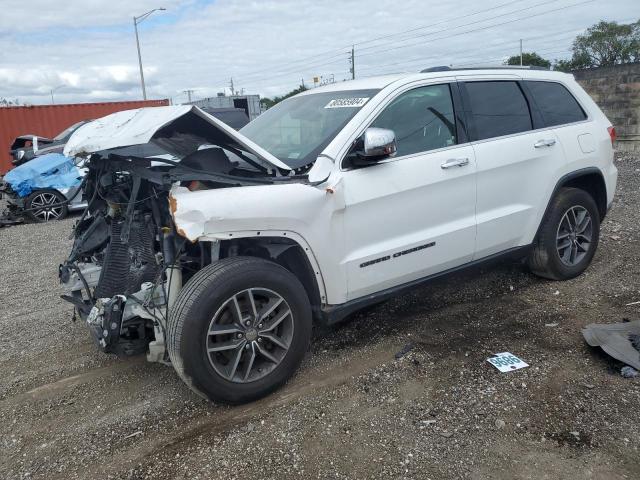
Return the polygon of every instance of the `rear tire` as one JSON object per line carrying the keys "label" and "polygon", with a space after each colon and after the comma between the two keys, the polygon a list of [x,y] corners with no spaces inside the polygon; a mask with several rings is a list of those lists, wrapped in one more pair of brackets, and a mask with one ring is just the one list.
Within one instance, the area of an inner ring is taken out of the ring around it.
{"label": "rear tire", "polygon": [[67,199],[58,191],[51,189],[34,190],[27,198],[25,202],[26,215],[35,222],[42,223],[54,220],[60,220],[66,217],[68,213]]}
{"label": "rear tire", "polygon": [[196,273],[182,289],[170,314],[167,334],[168,352],[173,365],[181,379],[194,391],[207,399],[232,404],[246,403],[265,396],[285,383],[293,374],[301,363],[310,343],[312,324],[311,308],[306,292],[298,279],[289,271],[277,264],[263,259],[248,257],[232,257],[215,262]]}
{"label": "rear tire", "polygon": [[541,277],[554,280],[565,280],[573,278],[584,272],[591,262],[599,243],[600,220],[598,208],[592,196],[583,190],[574,188],[562,188],[554,198],[540,228],[528,260],[529,269],[535,274]]}

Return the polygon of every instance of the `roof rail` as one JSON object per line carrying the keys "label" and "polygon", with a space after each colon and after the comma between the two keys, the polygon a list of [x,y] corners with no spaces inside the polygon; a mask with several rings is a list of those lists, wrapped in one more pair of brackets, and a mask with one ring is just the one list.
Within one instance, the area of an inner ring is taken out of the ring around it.
{"label": "roof rail", "polygon": [[493,65],[487,66],[478,65],[474,66],[466,67],[442,66],[436,66],[421,70],[420,73],[440,72],[445,71],[473,70],[501,70],[505,69],[512,70],[540,70],[547,71],[550,69],[545,67],[539,66],[533,66],[505,65],[497,66]]}

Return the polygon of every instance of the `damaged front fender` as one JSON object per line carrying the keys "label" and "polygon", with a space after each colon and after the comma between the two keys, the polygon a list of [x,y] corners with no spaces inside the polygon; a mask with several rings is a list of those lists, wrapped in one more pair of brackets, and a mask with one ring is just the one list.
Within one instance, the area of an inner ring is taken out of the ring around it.
{"label": "damaged front fender", "polygon": [[323,189],[300,183],[236,187],[210,190],[192,191],[174,184],[169,195],[169,202],[174,224],[177,232],[192,242],[203,241],[227,241],[250,238],[279,237],[289,239],[301,247],[315,273],[321,299],[327,298],[325,279],[326,272],[321,271],[320,264],[334,265],[339,260],[334,257],[335,250],[331,245],[332,239],[331,232],[342,229],[342,215],[334,215],[339,209],[340,196],[329,193]]}
{"label": "damaged front fender", "polygon": [[251,186],[198,191],[191,191],[184,187],[173,185],[169,195],[170,208],[176,228],[183,236],[193,242],[203,237],[219,239],[227,239],[233,237],[233,232],[250,231],[255,233],[271,231],[294,232],[304,236],[303,232],[313,229],[313,221],[327,202],[327,193],[323,190],[302,184],[279,184],[277,185]]}

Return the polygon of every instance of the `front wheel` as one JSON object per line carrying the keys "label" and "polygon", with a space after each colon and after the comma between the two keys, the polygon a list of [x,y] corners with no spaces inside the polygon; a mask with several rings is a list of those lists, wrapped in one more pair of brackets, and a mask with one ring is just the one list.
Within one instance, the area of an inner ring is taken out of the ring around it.
{"label": "front wheel", "polygon": [[310,343],[312,323],[310,304],[304,287],[292,273],[279,265],[266,260],[248,257],[234,257],[219,261],[204,268],[191,278],[179,295],[168,322],[168,350],[172,363],[180,377],[197,393],[211,400],[234,404],[244,403],[263,397],[285,383],[299,366]]}
{"label": "front wheel", "polygon": [[556,280],[565,280],[573,278],[581,274],[588,267],[592,260],[599,242],[600,222],[599,212],[593,197],[583,190],[574,188],[562,188],[553,200],[541,227],[528,260],[529,267],[534,274],[546,278]]}

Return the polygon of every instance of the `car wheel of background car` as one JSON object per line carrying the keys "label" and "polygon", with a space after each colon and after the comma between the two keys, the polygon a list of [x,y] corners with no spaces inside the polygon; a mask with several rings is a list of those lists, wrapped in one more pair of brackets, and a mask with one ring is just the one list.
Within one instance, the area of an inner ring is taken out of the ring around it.
{"label": "car wheel of background car", "polygon": [[170,314],[167,336],[169,356],[180,377],[197,393],[211,400],[234,404],[244,403],[263,397],[285,383],[301,363],[310,341],[312,325],[310,304],[304,287],[292,273],[277,264],[263,259],[247,257],[232,257],[214,263],[197,272],[182,289]]}
{"label": "car wheel of background car", "polygon": [[65,218],[68,212],[68,208],[66,202],[66,198],[56,191],[51,189],[46,189],[42,190],[37,190],[31,193],[27,198],[25,202],[25,208],[29,217],[36,222],[46,222],[52,220],[57,220]]}
{"label": "car wheel of background car", "polygon": [[529,266],[533,273],[542,277],[555,280],[566,280],[580,275],[589,265],[595,253],[599,241],[600,219],[598,209],[591,195],[582,190],[574,188],[562,188],[553,200],[548,212],[540,228],[537,238],[534,242],[534,248],[528,260]]}

